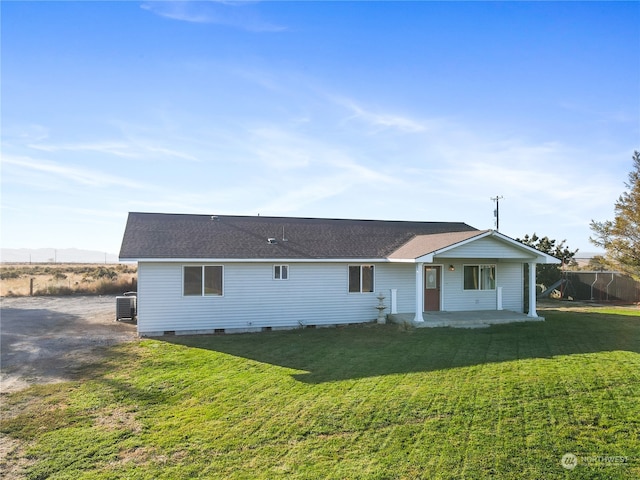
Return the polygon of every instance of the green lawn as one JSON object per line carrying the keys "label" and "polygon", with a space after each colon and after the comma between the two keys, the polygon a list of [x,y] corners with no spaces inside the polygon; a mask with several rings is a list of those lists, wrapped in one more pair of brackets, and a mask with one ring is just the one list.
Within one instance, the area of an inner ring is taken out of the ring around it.
{"label": "green lawn", "polygon": [[[27,479],[210,478],[460,479],[503,478],[531,479],[640,478],[640,318],[638,309],[608,309],[605,313],[594,309],[580,312],[544,311],[547,321],[498,326],[479,330],[437,329],[404,330],[392,324],[226,336],[174,337],[162,341],[146,340],[110,349],[106,361],[81,372],[76,382],[36,387],[4,397],[2,433],[24,445],[9,461],[25,464]],[[559,463],[566,452],[578,456],[578,465],[570,471]]]}

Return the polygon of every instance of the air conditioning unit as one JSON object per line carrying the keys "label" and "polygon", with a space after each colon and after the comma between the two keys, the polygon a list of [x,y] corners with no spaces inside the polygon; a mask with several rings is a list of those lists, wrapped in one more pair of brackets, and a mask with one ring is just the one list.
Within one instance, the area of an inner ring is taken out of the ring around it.
{"label": "air conditioning unit", "polygon": [[133,321],[136,317],[136,304],[137,296],[129,294],[124,294],[126,295],[116,297],[116,321],[123,319],[129,319]]}

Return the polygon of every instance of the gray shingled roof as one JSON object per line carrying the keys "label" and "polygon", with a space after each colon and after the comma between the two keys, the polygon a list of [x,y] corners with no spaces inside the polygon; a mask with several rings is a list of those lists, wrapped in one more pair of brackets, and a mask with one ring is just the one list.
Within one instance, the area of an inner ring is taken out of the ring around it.
{"label": "gray shingled roof", "polygon": [[[155,213],[129,213],[120,254],[120,259],[168,259],[172,258],[189,259],[309,259],[386,258],[416,236],[457,232],[469,232],[478,230],[464,223],[454,222],[419,222],[248,216],[163,214]],[[269,243],[268,238],[276,238],[276,243]]]}

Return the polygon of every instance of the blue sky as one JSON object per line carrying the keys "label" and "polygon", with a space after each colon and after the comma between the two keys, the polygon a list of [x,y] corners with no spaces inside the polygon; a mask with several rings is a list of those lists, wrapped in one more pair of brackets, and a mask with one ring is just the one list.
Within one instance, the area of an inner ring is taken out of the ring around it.
{"label": "blue sky", "polygon": [[613,206],[632,167],[631,155],[640,145],[640,2],[444,2],[91,2],[4,2],[2,8],[2,246],[7,248],[72,247],[118,253],[128,211],[444,221],[463,221],[479,229],[494,228],[492,196],[501,195],[500,232],[517,238],[534,232],[568,242],[569,247],[591,252],[589,221],[613,218]]}

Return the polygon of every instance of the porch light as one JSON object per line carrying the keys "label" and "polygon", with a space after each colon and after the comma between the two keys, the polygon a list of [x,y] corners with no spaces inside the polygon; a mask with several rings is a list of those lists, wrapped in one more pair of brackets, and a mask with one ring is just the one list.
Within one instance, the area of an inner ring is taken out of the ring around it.
{"label": "porch light", "polygon": [[448,268],[451,272],[455,271],[455,268],[453,264],[450,264]]}

